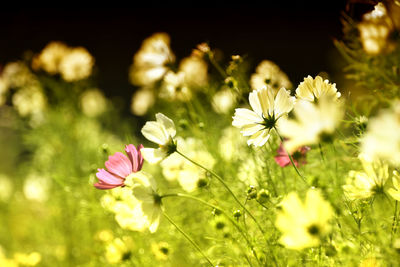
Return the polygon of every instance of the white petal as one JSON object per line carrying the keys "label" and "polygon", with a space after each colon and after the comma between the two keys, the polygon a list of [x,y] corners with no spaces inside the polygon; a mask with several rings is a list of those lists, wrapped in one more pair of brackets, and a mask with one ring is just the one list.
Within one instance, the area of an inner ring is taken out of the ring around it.
{"label": "white petal", "polygon": [[163,126],[159,123],[154,121],[148,121],[143,127],[141,131],[144,137],[151,141],[160,145],[164,145],[169,142],[170,138],[167,132]]}
{"label": "white petal", "polygon": [[264,117],[272,116],[274,111],[274,91],[271,86],[270,88],[269,86],[267,87],[257,91],[258,95],[259,101],[261,105],[263,114],[264,114]]}
{"label": "white petal", "polygon": [[241,129],[244,129],[240,132],[244,135],[242,136],[250,136],[258,132],[259,131],[263,130],[266,127],[260,124],[252,124],[250,125],[246,125]]}
{"label": "white petal", "polygon": [[280,116],[288,113],[293,109],[294,105],[295,98],[290,96],[290,92],[286,90],[286,89],[282,87],[278,92],[275,99],[274,105],[274,109],[276,117],[279,118]]}
{"label": "white petal", "polygon": [[257,90],[255,90],[249,94],[249,101],[250,105],[256,114],[258,114],[261,118],[262,114],[262,109],[261,104],[259,100]]}
{"label": "white petal", "polygon": [[167,156],[167,155],[162,149],[146,148],[142,148],[140,151],[144,159],[151,164],[153,164],[157,163]]}
{"label": "white petal", "polygon": [[269,132],[268,130],[264,130],[258,132],[252,136],[251,137],[248,141],[248,145],[252,145],[261,147],[262,146],[267,142],[270,136]]}
{"label": "white petal", "polygon": [[157,229],[159,225],[161,213],[161,208],[159,206],[155,206],[153,211],[152,216],[150,220],[150,224],[149,229],[151,233],[154,233]]}
{"label": "white petal", "polygon": [[258,123],[263,123],[263,119],[258,115],[254,112],[248,109],[240,108],[239,108],[235,110],[235,116],[234,114],[232,125],[236,127],[241,128],[246,125]]}
{"label": "white petal", "polygon": [[158,113],[157,112],[156,117],[157,122],[161,123],[165,128],[170,136],[173,137],[176,135],[176,129],[174,123],[171,119],[167,117],[163,114],[162,113]]}

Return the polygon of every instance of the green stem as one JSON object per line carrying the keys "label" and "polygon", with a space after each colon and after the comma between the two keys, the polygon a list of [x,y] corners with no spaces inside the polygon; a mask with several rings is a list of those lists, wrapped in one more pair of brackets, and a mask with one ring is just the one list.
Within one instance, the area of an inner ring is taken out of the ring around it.
{"label": "green stem", "polygon": [[298,175],[307,186],[309,186],[309,185],[305,178],[300,172],[296,166],[291,155],[290,154],[283,144],[284,144],[284,140],[282,136],[280,134],[276,128],[275,129],[275,130],[280,139],[285,150],[288,155],[292,165]]}
{"label": "green stem", "polygon": [[392,226],[391,235],[391,239],[393,239],[393,234],[396,232],[395,227],[396,229],[397,217],[398,202],[396,199],[395,204],[395,208],[393,218]]}
{"label": "green stem", "polygon": [[227,75],[220,65],[216,62],[213,55],[209,54],[209,59],[211,63],[217,70],[224,79],[225,77],[226,79]]}
{"label": "green stem", "polygon": [[325,157],[323,152],[321,143],[318,143],[320,155],[323,162],[325,162]]}
{"label": "green stem", "polygon": [[249,239],[248,238],[243,228],[224,211],[224,210],[217,206],[207,202],[199,198],[189,195],[181,193],[174,193],[170,194],[166,194],[161,196],[161,198],[170,197],[181,197],[186,198],[197,201],[205,205],[221,212],[224,216],[228,218],[232,224],[236,227],[239,232],[243,237],[245,239],[251,250],[258,263],[261,265],[258,258],[253,245]]}
{"label": "green stem", "polygon": [[226,189],[233,197],[235,200],[243,209],[253,220],[256,224],[263,235],[264,237],[264,231],[261,226],[256,219],[250,212],[239,200],[233,192],[221,177],[217,174],[211,170],[210,170],[198,163],[189,158],[177,150],[176,151],[177,153],[195,165],[203,169],[215,177]]}
{"label": "green stem", "polygon": [[166,214],[164,210],[163,209],[163,213],[164,215],[171,224],[187,239],[202,255],[207,261],[210,265],[214,267],[215,266],[212,262],[207,256],[195,242],[194,240],[190,238],[190,236],[183,231],[170,217]]}

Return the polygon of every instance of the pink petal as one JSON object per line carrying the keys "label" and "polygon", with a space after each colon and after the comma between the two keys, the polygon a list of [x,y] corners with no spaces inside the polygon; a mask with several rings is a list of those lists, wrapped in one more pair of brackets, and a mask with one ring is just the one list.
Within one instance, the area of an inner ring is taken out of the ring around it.
{"label": "pink petal", "polygon": [[123,178],[127,177],[128,175],[132,173],[132,164],[128,157],[123,154],[117,151],[114,155],[110,156],[108,161],[106,161],[105,166],[107,167],[108,171],[119,176]]}
{"label": "pink petal", "polygon": [[130,144],[128,145],[126,145],[125,150],[131,162],[133,172],[137,172],[141,170],[143,163],[143,158],[140,152],[140,149],[143,148],[143,145],[139,145],[137,149],[136,149],[134,145]]}
{"label": "pink petal", "polygon": [[96,174],[97,178],[98,178],[100,183],[104,184],[113,185],[119,186],[123,184],[124,180],[124,179],[121,178],[110,173],[103,169],[98,169],[98,171]]}
{"label": "pink petal", "polygon": [[118,186],[105,184],[99,183],[95,183],[94,186],[98,189],[106,190],[107,189],[111,189],[116,187]]}
{"label": "pink petal", "polygon": [[283,147],[283,143],[281,143],[281,144],[277,151],[278,156],[288,156],[287,152],[286,151]]}
{"label": "pink petal", "polygon": [[303,156],[304,155],[311,149],[311,148],[307,146],[304,146],[300,148],[299,150]]}
{"label": "pink petal", "polygon": [[[274,158],[277,163],[282,167],[285,167],[289,165],[290,163],[291,165],[290,159],[287,155],[285,156],[275,156]],[[297,163],[295,160],[294,162],[297,167]]]}

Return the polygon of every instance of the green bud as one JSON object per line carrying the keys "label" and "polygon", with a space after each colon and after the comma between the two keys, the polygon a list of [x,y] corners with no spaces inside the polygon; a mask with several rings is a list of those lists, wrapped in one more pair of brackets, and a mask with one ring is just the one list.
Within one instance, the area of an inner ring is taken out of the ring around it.
{"label": "green bud", "polygon": [[236,88],[238,86],[238,82],[232,77],[227,77],[225,80],[225,84],[230,88]]}
{"label": "green bud", "polygon": [[240,210],[237,210],[233,212],[233,216],[236,218],[238,218],[242,216],[242,214]]}
{"label": "green bud", "polygon": [[189,125],[187,120],[183,119],[181,119],[180,121],[179,119],[178,125],[180,128],[184,130],[188,128]]}
{"label": "green bud", "polygon": [[217,221],[215,224],[216,229],[220,230],[224,228],[225,227],[225,223],[222,221]]}
{"label": "green bud", "polygon": [[248,200],[253,199],[255,199],[257,196],[257,191],[256,187],[251,185],[247,190],[247,198]]}
{"label": "green bud", "polygon": [[101,148],[103,153],[108,154],[109,147],[107,143],[103,143],[105,144],[102,144]]}
{"label": "green bud", "polygon": [[223,213],[221,211],[217,209],[213,209],[212,214],[212,215],[217,216],[221,215]]}
{"label": "green bud", "polygon": [[264,203],[269,200],[270,196],[270,194],[268,190],[266,189],[262,189],[258,192],[257,197],[257,201],[261,203]]}
{"label": "green bud", "polygon": [[197,187],[200,188],[206,187],[208,184],[208,183],[207,179],[204,178],[200,178],[197,182]]}

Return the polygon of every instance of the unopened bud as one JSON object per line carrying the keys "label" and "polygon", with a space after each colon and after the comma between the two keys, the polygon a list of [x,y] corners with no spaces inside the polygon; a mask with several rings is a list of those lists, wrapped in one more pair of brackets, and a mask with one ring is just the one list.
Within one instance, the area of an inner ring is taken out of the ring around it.
{"label": "unopened bud", "polygon": [[257,196],[257,190],[255,186],[249,186],[249,187],[247,191],[247,199],[249,200],[251,199],[255,199]]}
{"label": "unopened bud", "polygon": [[269,191],[265,189],[262,189],[258,192],[257,197],[257,201],[261,203],[265,203],[270,197],[270,195]]}
{"label": "unopened bud", "polygon": [[238,218],[242,216],[242,212],[239,210],[237,210],[233,212],[233,216],[236,218]]}

